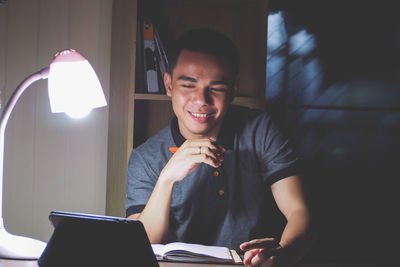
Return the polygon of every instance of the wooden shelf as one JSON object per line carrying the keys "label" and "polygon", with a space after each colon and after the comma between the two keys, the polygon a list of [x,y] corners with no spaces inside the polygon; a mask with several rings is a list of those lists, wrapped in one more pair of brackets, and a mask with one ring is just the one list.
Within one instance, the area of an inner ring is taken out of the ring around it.
{"label": "wooden shelf", "polygon": [[[250,107],[253,108],[263,109],[263,102],[257,98],[253,97],[236,96],[232,104]],[[166,101],[170,101],[171,99],[170,97],[164,94],[152,94],[140,93],[136,93],[134,97],[135,97],[135,100],[151,100]]]}
{"label": "wooden shelf", "polygon": [[172,99],[168,96],[164,94],[153,94],[139,93],[135,93],[135,100],[154,100],[167,101]]}

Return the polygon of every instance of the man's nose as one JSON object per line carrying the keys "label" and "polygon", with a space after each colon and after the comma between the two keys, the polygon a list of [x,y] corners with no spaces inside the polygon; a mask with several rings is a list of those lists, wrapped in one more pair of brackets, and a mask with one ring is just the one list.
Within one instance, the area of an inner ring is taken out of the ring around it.
{"label": "man's nose", "polygon": [[196,102],[202,105],[206,104],[210,104],[212,103],[212,99],[210,95],[210,92],[209,88],[205,87],[206,88],[199,88],[199,90],[196,90],[195,95],[194,93],[194,98],[195,102]]}

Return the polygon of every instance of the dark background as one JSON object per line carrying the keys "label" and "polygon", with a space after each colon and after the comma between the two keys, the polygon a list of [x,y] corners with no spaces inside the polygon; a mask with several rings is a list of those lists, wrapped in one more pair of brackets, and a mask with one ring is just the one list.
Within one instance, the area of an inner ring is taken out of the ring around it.
{"label": "dark background", "polygon": [[396,254],[398,232],[395,218],[399,212],[398,185],[400,160],[399,154],[400,148],[400,37],[399,15],[394,1],[340,1],[312,0],[282,1],[270,0],[268,35],[267,81],[266,89],[267,109],[272,113],[278,124],[287,131],[302,159],[302,173],[309,198],[319,229],[319,238],[307,257],[311,259],[352,260],[387,259]]}

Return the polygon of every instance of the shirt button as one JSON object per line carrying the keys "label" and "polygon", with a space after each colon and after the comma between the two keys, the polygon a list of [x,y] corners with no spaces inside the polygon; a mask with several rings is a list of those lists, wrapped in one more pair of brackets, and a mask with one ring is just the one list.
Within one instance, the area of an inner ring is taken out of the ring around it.
{"label": "shirt button", "polygon": [[221,196],[224,195],[225,191],[223,189],[219,189],[221,190],[218,190],[218,194]]}
{"label": "shirt button", "polygon": [[213,172],[213,176],[219,176],[219,171],[218,170],[214,170]]}

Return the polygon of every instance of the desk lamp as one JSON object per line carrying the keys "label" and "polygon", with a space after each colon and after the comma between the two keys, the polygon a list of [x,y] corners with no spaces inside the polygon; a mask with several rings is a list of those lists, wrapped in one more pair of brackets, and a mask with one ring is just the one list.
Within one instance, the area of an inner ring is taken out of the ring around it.
{"label": "desk lamp", "polygon": [[38,259],[46,246],[45,242],[26,237],[13,235],[7,232],[3,223],[2,210],[3,189],[4,148],[5,130],[6,126],[11,113],[16,103],[26,88],[35,82],[42,79],[48,79],[48,88],[51,111],[54,113],[64,112],[74,118],[78,118],[86,116],[94,108],[101,107],[107,105],[100,83],[95,72],[88,61],[79,53],[71,49],[59,51],[54,57],[49,67],[44,68],[28,77],[19,85],[11,96],[6,105],[0,119],[0,258],[17,259]]}

